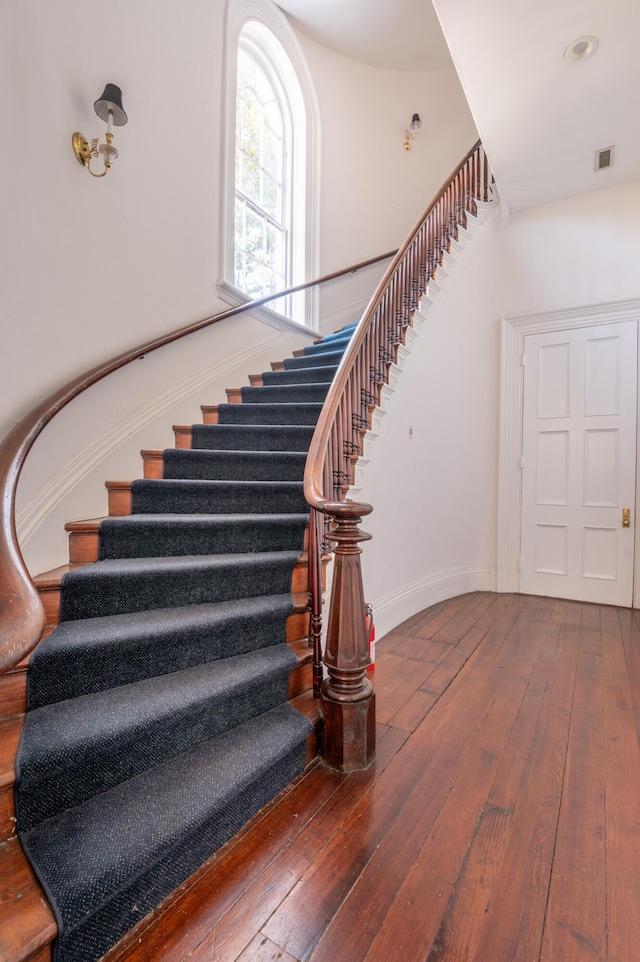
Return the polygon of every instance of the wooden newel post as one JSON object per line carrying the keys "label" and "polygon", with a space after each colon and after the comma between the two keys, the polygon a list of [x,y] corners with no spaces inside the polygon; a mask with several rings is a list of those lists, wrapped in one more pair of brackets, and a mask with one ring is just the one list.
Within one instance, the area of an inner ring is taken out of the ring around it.
{"label": "wooden newel post", "polygon": [[322,684],[321,694],[324,719],[324,760],[330,766],[347,772],[366,768],[375,758],[375,696],[366,672],[369,662],[368,639],[365,620],[365,604],[361,571],[359,542],[370,539],[370,535],[358,529],[362,518],[373,510],[370,505],[344,501],[324,505],[325,512],[333,517],[335,522],[327,537],[336,542],[331,596],[324,661],[329,675]]}

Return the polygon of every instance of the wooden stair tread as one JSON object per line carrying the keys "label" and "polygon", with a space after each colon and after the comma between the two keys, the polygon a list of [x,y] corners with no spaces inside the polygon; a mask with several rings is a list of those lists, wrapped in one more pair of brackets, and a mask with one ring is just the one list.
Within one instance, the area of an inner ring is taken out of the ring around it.
{"label": "wooden stair tread", "polygon": [[26,710],[26,664],[22,661],[19,666],[5,673],[0,676],[0,719],[5,720],[21,714]]}
{"label": "wooden stair tread", "polygon": [[94,518],[71,522],[67,522],[65,525],[65,530],[69,532],[92,532],[97,530],[101,522],[107,518],[105,517],[101,517],[97,518]]}
{"label": "wooden stair tread", "polygon": [[315,725],[321,720],[322,716],[320,699],[315,699],[311,691],[306,691],[289,702]]}
{"label": "wooden stair tread", "polygon": [[84,566],[80,564],[73,564],[69,563],[55,568],[37,575],[32,579],[38,590],[46,590],[59,588],[63,575]]}
{"label": "wooden stair tread", "polygon": [[14,836],[16,828],[14,795],[15,775],[15,759],[24,722],[24,715],[16,715],[12,717],[0,720],[0,843]]}
{"label": "wooden stair tread", "polygon": [[0,789],[13,785],[15,781],[15,758],[25,718],[21,715],[17,715],[10,718],[0,720]]}
{"label": "wooden stair tread", "polygon": [[48,946],[58,933],[54,916],[16,837],[0,844],[0,958],[5,962],[42,962],[48,958]]}

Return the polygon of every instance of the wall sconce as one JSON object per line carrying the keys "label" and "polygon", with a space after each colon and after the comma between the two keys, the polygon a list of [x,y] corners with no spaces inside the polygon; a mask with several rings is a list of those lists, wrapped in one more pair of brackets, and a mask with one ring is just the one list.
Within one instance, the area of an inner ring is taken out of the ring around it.
{"label": "wall sconce", "polygon": [[[118,153],[112,143],[113,139],[112,126],[122,126],[126,124],[128,119],[122,105],[122,92],[116,84],[107,84],[101,96],[94,104],[94,108],[98,117],[107,123],[106,143],[98,145],[98,138],[92,139],[91,145],[81,133],[75,132],[72,139],[73,147],[76,157],[80,163],[88,169],[90,174],[95,177],[103,177],[108,171],[113,160],[117,159]],[[91,158],[98,158],[99,154],[103,156],[104,170],[100,173],[94,173],[90,166]]]}
{"label": "wall sconce", "polygon": [[418,131],[422,125],[421,117],[416,113],[414,113],[409,127],[405,132],[405,139],[403,145],[405,151],[410,151],[412,146],[411,142],[416,136]]}

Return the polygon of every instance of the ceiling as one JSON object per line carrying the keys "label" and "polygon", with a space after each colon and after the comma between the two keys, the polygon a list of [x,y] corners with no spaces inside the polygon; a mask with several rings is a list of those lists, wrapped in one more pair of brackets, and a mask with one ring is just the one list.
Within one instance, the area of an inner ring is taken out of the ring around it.
{"label": "ceiling", "polygon": [[[635,103],[640,86],[640,1],[628,0],[433,0],[437,17],[430,0],[279,0],[279,4],[303,32],[336,51],[379,67],[412,71],[442,69],[454,62],[480,134],[492,164],[502,198],[513,211],[640,178],[640,130]],[[592,58],[567,64],[563,56],[565,49],[580,37],[596,36],[599,47]],[[614,145],[614,166],[604,170],[594,170],[594,151]]]}
{"label": "ceiling", "polygon": [[436,15],[430,0],[277,0],[278,6],[288,14],[292,22],[315,40],[336,51],[357,60],[387,69],[414,71],[441,69],[451,66],[451,59]]}

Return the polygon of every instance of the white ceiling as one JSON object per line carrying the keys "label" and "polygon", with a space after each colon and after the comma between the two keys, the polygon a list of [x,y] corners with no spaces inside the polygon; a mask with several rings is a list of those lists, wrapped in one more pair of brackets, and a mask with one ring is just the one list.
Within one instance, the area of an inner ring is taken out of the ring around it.
{"label": "white ceiling", "polygon": [[451,59],[434,10],[430,0],[277,0],[279,6],[289,15],[293,23],[318,42],[349,57],[386,69],[413,71],[440,69],[451,66]]}
{"label": "white ceiling", "polygon": [[[640,88],[640,0],[433,0],[442,27],[440,31],[430,0],[279,0],[279,4],[302,30],[320,42],[348,56],[381,67],[411,71],[437,69],[450,65],[447,43],[495,173],[501,195],[512,211],[640,178],[640,127],[636,105]],[[598,52],[589,60],[568,65],[562,56],[568,45],[585,34],[598,38]],[[614,144],[614,167],[598,172],[594,171],[594,151]]]}

